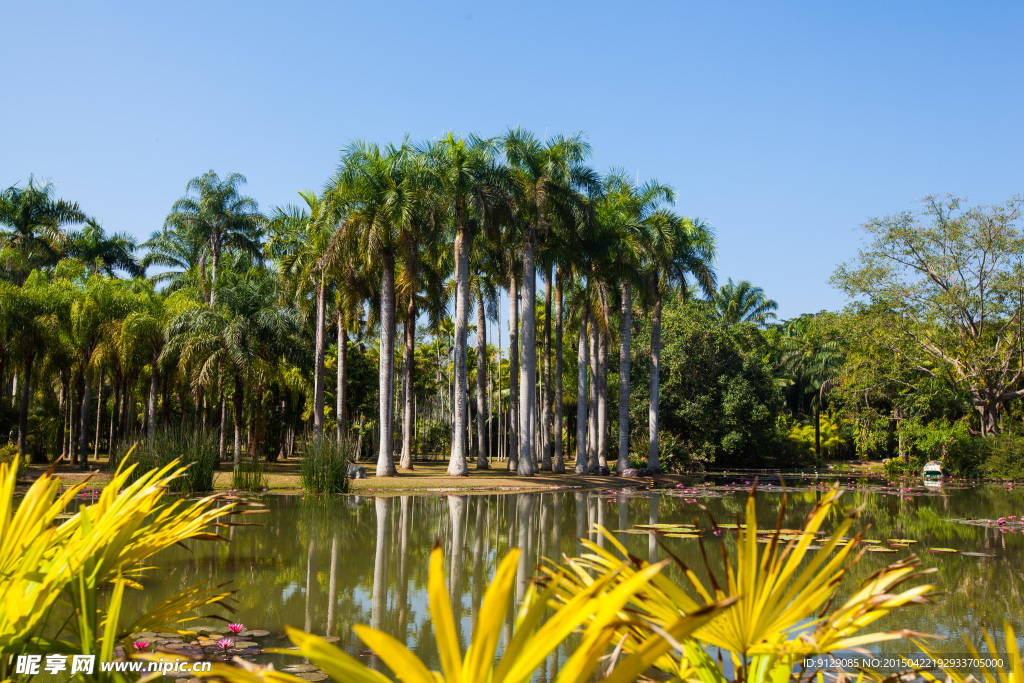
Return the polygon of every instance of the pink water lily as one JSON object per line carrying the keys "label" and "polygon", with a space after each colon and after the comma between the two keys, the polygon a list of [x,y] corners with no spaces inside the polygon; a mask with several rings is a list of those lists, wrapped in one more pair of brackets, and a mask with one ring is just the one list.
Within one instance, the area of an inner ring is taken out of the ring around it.
{"label": "pink water lily", "polygon": [[147,641],[133,641],[133,645],[136,651],[140,651],[144,650],[151,644]]}
{"label": "pink water lily", "polygon": [[243,624],[237,623],[233,623],[228,625],[230,631],[234,634],[241,632],[245,628]]}
{"label": "pink water lily", "polygon": [[225,651],[233,646],[233,640],[228,638],[222,638],[216,642],[216,645]]}

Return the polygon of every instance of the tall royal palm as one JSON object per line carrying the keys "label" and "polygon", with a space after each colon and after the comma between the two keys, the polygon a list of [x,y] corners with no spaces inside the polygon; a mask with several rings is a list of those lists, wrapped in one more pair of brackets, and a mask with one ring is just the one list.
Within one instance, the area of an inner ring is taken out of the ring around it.
{"label": "tall royal palm", "polygon": [[645,223],[647,229],[646,243],[648,258],[647,276],[648,282],[645,292],[651,300],[649,431],[648,469],[660,469],[658,433],[659,415],[661,317],[664,297],[672,287],[678,287],[684,300],[689,296],[692,279],[708,298],[714,294],[716,279],[713,266],[716,255],[714,236],[710,226],[697,218],[683,218],[670,211],[662,209],[653,213]]}
{"label": "tall royal palm", "polygon": [[23,284],[28,273],[35,267],[53,265],[62,255],[66,237],[63,226],[85,222],[87,218],[76,203],[53,198],[54,187],[51,183],[36,183],[32,177],[24,188],[15,185],[0,191],[0,258],[5,270],[19,287]]}
{"label": "tall royal palm", "polygon": [[383,150],[376,145],[358,141],[350,144],[342,153],[341,160],[331,189],[340,193],[348,209],[346,227],[365,261],[366,269],[380,271],[379,427],[380,431],[376,476],[395,476],[396,470],[392,455],[393,450],[392,407],[394,395],[394,365],[396,289],[395,283],[396,259],[401,257],[405,240],[413,226],[413,217],[417,199],[417,179],[419,171],[411,146],[406,142],[399,146],[389,145]]}
{"label": "tall royal palm", "polygon": [[515,128],[506,134],[503,141],[505,155],[516,176],[518,183],[519,220],[522,227],[522,314],[519,413],[518,474],[531,477],[537,470],[535,435],[536,407],[536,293],[535,250],[538,239],[543,239],[551,228],[554,215],[574,211],[579,199],[577,188],[594,186],[596,181],[593,171],[582,164],[592,151],[580,133],[566,137],[560,135],[542,143],[530,132]]}
{"label": "tall royal palm", "polygon": [[239,189],[247,180],[240,173],[232,173],[222,179],[212,170],[190,180],[186,187],[186,194],[174,203],[164,225],[173,230],[190,231],[199,236],[207,243],[210,257],[210,274],[211,286],[209,303],[214,306],[216,299],[217,271],[223,249],[229,248],[257,257],[261,256],[260,239],[266,220],[259,212],[257,203],[254,199],[240,194]]}
{"label": "tall royal palm", "polygon": [[455,270],[456,280],[454,366],[455,377],[454,428],[448,473],[454,476],[468,475],[467,432],[467,403],[468,397],[467,350],[470,292],[469,262],[470,242],[476,229],[485,224],[494,193],[509,188],[504,175],[494,162],[498,141],[481,139],[474,136],[463,138],[449,133],[425,149],[430,174],[432,194],[440,199],[454,231]]}
{"label": "tall royal palm", "polygon": [[649,224],[662,203],[675,201],[672,187],[651,180],[638,187],[632,182],[628,174],[620,169],[613,169],[604,180],[604,191],[597,210],[598,218],[615,237],[616,243],[610,267],[604,269],[605,274],[618,280],[620,285],[618,410],[618,437],[617,472],[628,468],[630,366],[632,319],[632,290],[634,283],[640,280],[640,250]]}

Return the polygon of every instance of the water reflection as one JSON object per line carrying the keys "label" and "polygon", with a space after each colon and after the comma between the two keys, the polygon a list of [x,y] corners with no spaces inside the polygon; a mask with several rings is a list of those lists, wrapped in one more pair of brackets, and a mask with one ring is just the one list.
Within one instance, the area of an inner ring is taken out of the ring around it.
{"label": "water reflection", "polygon": [[[139,609],[152,608],[170,593],[200,580],[232,581],[238,590],[236,621],[283,636],[284,625],[299,625],[314,633],[339,636],[341,648],[366,658],[365,648],[351,632],[353,624],[368,623],[395,636],[432,666],[438,666],[433,630],[427,606],[427,571],[431,548],[439,541],[445,551],[449,595],[463,647],[467,644],[485,591],[501,558],[514,546],[523,549],[517,569],[516,596],[519,601],[541,558],[581,554],[580,537],[603,543],[593,525],[609,523],[619,541],[633,554],[654,561],[666,556],[653,536],[620,533],[638,524],[687,523],[700,513],[698,502],[672,491],[642,490],[615,493],[575,490],[536,494],[310,498],[267,496],[268,514],[261,516],[262,526],[231,528],[231,544],[201,544],[191,553],[174,547],[154,563],[163,568],[146,582],[147,589],[125,596]],[[864,506],[860,527],[868,538],[912,538],[919,544],[899,554],[868,554],[851,572],[852,587],[878,568],[916,550],[926,567],[938,567],[937,588],[947,592],[936,606],[910,609],[897,622],[879,623],[879,628],[902,628],[951,635],[964,629],[978,636],[983,626],[1000,628],[1004,617],[1019,630],[1023,608],[1021,563],[1024,546],[1021,534],[948,522],[952,518],[995,518],[1024,512],[1024,495],[999,488],[971,487],[912,497],[856,489],[843,495],[845,508]],[[720,521],[733,521],[743,508],[744,493],[730,490],[698,500]],[[819,487],[797,490],[792,485],[783,526],[797,527],[821,495]],[[693,567],[702,567],[697,541],[666,538],[666,548]],[[761,493],[758,504],[759,516],[772,524],[778,516],[780,493]],[[929,554],[922,550],[931,545],[994,553],[992,558]],[[550,662],[542,677],[552,678],[568,652],[564,647]],[[510,610],[504,626],[503,643],[510,639],[514,612]],[[682,585],[685,580],[678,568],[670,565],[665,572]],[[907,645],[886,645],[882,652],[904,652]],[[731,552],[735,539],[727,533],[721,537]],[[714,563],[719,553],[707,553]]]}

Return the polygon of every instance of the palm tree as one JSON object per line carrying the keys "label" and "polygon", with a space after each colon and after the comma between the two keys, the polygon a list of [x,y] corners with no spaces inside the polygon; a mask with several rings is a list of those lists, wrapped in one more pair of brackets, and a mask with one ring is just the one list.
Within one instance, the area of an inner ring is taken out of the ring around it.
{"label": "palm tree", "polygon": [[54,186],[48,182],[37,184],[31,176],[25,188],[14,185],[0,192],[0,261],[17,285],[21,286],[30,271],[35,267],[53,265],[60,259],[67,238],[62,226],[85,222],[87,218],[76,203],[53,198]]}
{"label": "palm tree", "polygon": [[87,219],[85,227],[68,235],[66,251],[67,255],[83,261],[92,273],[104,272],[113,278],[115,269],[122,270],[132,278],[144,276],[145,270],[136,258],[134,254],[138,247],[134,238],[126,233],[115,233],[108,236],[102,227],[93,219]]}
{"label": "palm tree", "polygon": [[154,285],[166,284],[165,291],[171,292],[184,288],[192,288],[203,301],[209,300],[205,282],[205,271],[207,240],[197,231],[190,229],[189,225],[165,226],[162,230],[153,232],[150,238],[140,246],[148,251],[142,258],[140,264],[145,271],[154,266],[163,270],[149,276]]}
{"label": "palm tree", "polygon": [[136,285],[138,289],[132,309],[126,316],[120,327],[120,337],[118,341],[120,348],[119,358],[131,358],[139,356],[151,366],[146,415],[147,420],[146,429],[147,438],[153,439],[155,435],[158,392],[160,383],[160,357],[166,342],[165,331],[168,321],[168,297],[162,296],[154,290],[152,284],[143,282]]}
{"label": "palm tree", "polygon": [[536,420],[536,298],[534,253],[538,239],[545,238],[557,217],[582,211],[584,203],[577,192],[578,188],[594,188],[598,182],[592,170],[582,165],[592,149],[580,133],[568,137],[557,136],[543,143],[527,130],[513,129],[506,134],[503,141],[506,158],[514,170],[517,181],[518,218],[522,232],[522,360],[520,369],[519,424],[519,451],[518,474],[531,477],[537,469],[534,424]]}
{"label": "palm tree", "polygon": [[377,145],[354,141],[344,150],[332,187],[340,193],[348,210],[347,225],[368,270],[380,271],[379,427],[380,431],[377,476],[394,476],[396,471],[392,456],[393,435],[392,418],[395,329],[395,273],[396,257],[402,256],[404,243],[413,227],[413,217],[417,199],[417,175],[412,148],[407,141],[397,147],[390,145],[382,151]]}
{"label": "palm tree", "polygon": [[186,195],[175,202],[165,222],[165,228],[187,231],[201,237],[207,243],[210,256],[210,273],[211,287],[209,304],[214,305],[216,300],[217,272],[222,252],[225,248],[237,250],[258,259],[261,255],[260,239],[266,220],[259,212],[257,202],[252,198],[239,194],[239,189],[247,180],[240,173],[231,173],[222,180],[212,169],[201,176],[193,177],[186,186]]}
{"label": "palm tree", "polygon": [[298,192],[306,204],[304,209],[292,206],[275,209],[269,222],[270,240],[267,245],[267,253],[278,261],[279,273],[283,279],[291,282],[300,297],[311,290],[315,304],[314,379],[314,435],[317,439],[323,435],[325,420],[325,365],[327,302],[329,295],[328,273],[332,265],[330,245],[341,216],[341,211],[336,195],[329,193],[319,198],[314,192],[307,190]]}
{"label": "palm tree", "polygon": [[275,374],[280,357],[296,358],[299,354],[294,341],[298,326],[294,311],[279,306],[279,284],[265,269],[255,267],[238,274],[230,273],[225,279],[222,296],[217,308],[203,305],[187,308],[173,318],[167,328],[168,340],[161,357],[180,356],[182,366],[192,368],[191,381],[193,387],[208,386],[225,371],[233,382],[234,445],[234,465],[237,471],[241,463],[241,428],[245,424],[244,405],[246,385],[255,385],[259,395],[269,375]]}
{"label": "palm tree", "polygon": [[494,195],[511,189],[508,174],[494,163],[497,141],[493,139],[482,139],[472,135],[464,139],[450,132],[425,149],[432,192],[451,222],[455,234],[454,239],[456,293],[455,302],[455,374],[454,437],[452,441],[448,473],[453,476],[468,475],[466,436],[468,429],[466,403],[468,394],[467,351],[470,288],[469,255],[474,234],[486,224]]}
{"label": "palm tree", "polygon": [[713,232],[710,226],[697,218],[683,218],[669,211],[662,209],[654,212],[646,222],[646,255],[647,261],[646,286],[643,291],[651,312],[649,425],[648,434],[649,440],[648,469],[657,471],[660,467],[658,440],[661,327],[661,316],[664,297],[670,288],[677,285],[684,300],[689,297],[690,287],[689,278],[694,279],[697,286],[709,297],[713,295],[716,283],[712,266],[716,255]]}
{"label": "palm tree", "polygon": [[791,393],[796,394],[796,402],[800,404],[809,397],[815,425],[815,455],[820,458],[820,413],[828,390],[833,386],[845,360],[845,355],[839,340],[824,335],[815,325],[815,314],[806,314],[782,324],[782,355],[780,366],[791,382]]}
{"label": "palm tree", "polygon": [[643,239],[656,211],[663,202],[674,203],[674,192],[671,187],[652,180],[639,187],[635,186],[626,172],[620,169],[613,169],[604,180],[604,191],[597,210],[598,218],[611,233],[615,243],[613,264],[602,269],[603,273],[618,280],[621,285],[619,331],[618,442],[617,471],[621,472],[628,467],[630,364],[632,321],[632,286],[640,280],[640,252]]}
{"label": "palm tree", "polygon": [[779,305],[774,300],[766,298],[762,289],[745,280],[734,284],[731,278],[715,293],[712,299],[714,317],[729,325],[747,323],[762,327],[776,318],[775,311]]}

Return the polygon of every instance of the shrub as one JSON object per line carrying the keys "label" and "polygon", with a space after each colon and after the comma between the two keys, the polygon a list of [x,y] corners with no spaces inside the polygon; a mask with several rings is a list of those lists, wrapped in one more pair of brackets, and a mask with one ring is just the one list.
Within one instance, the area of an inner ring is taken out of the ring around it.
{"label": "shrub", "polygon": [[16,463],[18,475],[22,472],[27,464],[27,458],[18,456],[17,446],[13,442],[0,447],[0,464],[11,466],[12,464]]}
{"label": "shrub", "polygon": [[1017,480],[1024,480],[1024,437],[1014,434],[1005,433],[976,440],[982,442],[984,449],[987,453],[983,468],[985,473],[989,476]]}
{"label": "shrub", "polygon": [[300,468],[302,487],[309,491],[320,493],[343,493],[348,491],[347,471],[356,447],[355,441],[347,436],[339,440],[324,436],[319,438],[313,437],[304,442]]}
{"label": "shrub", "polygon": [[181,427],[156,431],[153,438],[140,441],[134,447],[123,446],[110,461],[110,468],[115,471],[122,463],[139,465],[129,476],[129,482],[134,482],[147,472],[161,468],[175,460],[188,467],[184,474],[170,482],[170,490],[189,493],[211,491],[213,487],[213,474],[218,459],[218,444],[214,433],[193,430]]}
{"label": "shrub", "polygon": [[233,470],[232,484],[233,488],[244,491],[257,492],[268,488],[268,480],[262,462],[257,459],[246,459],[241,462],[239,466]]}

